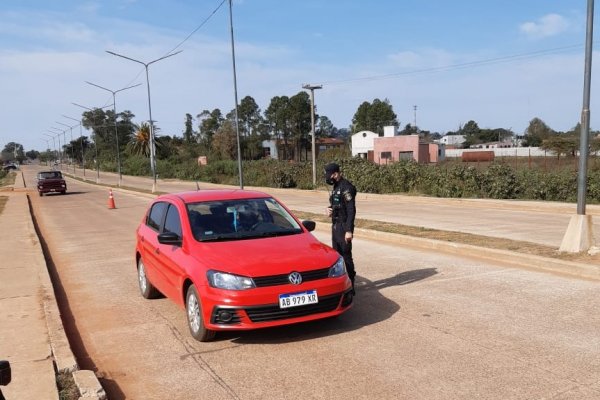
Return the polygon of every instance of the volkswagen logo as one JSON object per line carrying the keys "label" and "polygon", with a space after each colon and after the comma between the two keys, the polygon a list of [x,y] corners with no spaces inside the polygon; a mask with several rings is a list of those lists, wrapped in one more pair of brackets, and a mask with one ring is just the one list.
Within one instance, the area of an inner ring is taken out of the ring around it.
{"label": "volkswagen logo", "polygon": [[288,278],[289,282],[295,285],[298,285],[302,283],[302,276],[300,273],[296,272],[293,272],[289,274]]}

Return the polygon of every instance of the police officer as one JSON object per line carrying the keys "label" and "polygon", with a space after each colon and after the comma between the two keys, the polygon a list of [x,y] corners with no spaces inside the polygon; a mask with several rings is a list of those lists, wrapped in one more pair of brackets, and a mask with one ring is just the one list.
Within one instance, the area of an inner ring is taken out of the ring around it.
{"label": "police officer", "polygon": [[325,165],[325,180],[327,184],[334,186],[330,196],[330,205],[327,209],[327,215],[332,217],[332,246],[344,259],[347,271],[352,284],[353,291],[354,293],[355,269],[352,254],[352,243],[356,210],[355,204],[356,188],[349,181],[342,177],[339,164],[332,163]]}

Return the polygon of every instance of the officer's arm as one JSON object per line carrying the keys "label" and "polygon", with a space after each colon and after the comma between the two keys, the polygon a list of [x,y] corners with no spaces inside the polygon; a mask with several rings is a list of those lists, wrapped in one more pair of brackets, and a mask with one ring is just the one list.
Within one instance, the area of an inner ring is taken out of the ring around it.
{"label": "officer's arm", "polygon": [[356,192],[353,188],[348,188],[346,192],[343,194],[346,205],[346,220],[344,223],[345,232],[352,232],[352,234],[354,230],[354,226],[356,211],[355,200]]}

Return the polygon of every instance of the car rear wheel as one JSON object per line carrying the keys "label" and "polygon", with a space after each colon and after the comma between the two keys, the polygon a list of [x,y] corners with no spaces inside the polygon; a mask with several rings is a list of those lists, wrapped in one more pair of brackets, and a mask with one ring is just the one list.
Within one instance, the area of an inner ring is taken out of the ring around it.
{"label": "car rear wheel", "polygon": [[158,297],[159,293],[157,289],[151,284],[146,275],[145,265],[140,257],[138,264],[138,280],[140,291],[143,297],[147,299],[150,299]]}
{"label": "car rear wheel", "polygon": [[215,336],[215,331],[206,329],[202,316],[202,309],[198,293],[194,285],[191,285],[188,289],[186,297],[186,308],[188,324],[191,334],[198,341],[204,342],[212,340]]}

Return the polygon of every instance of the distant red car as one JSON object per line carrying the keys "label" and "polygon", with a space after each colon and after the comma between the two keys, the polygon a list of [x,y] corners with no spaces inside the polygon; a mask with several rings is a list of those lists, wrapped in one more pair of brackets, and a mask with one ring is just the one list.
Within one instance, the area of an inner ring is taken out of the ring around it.
{"label": "distant red car", "polygon": [[58,193],[65,194],[67,190],[67,186],[65,181],[60,171],[50,170],[52,171],[42,171],[37,174],[37,189],[40,196],[50,193]]}
{"label": "distant red car", "polygon": [[241,190],[202,190],[198,191],[163,195],[153,201],[137,230],[136,260],[139,286],[143,297],[152,298],[160,292],[186,309],[189,328],[193,337],[202,342],[213,338],[217,330],[244,330],[277,326],[336,316],[350,309],[353,299],[352,290],[343,259],[335,250],[317,240],[310,232],[316,227],[313,221],[300,222],[278,201],[265,193]]}

